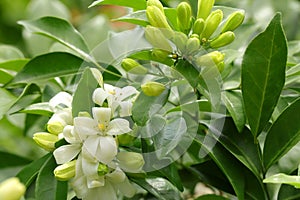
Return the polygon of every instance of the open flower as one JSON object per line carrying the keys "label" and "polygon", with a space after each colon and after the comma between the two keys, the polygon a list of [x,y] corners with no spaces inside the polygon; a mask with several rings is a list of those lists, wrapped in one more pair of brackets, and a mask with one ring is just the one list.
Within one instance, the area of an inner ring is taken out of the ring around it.
{"label": "open flower", "polygon": [[54,112],[63,108],[70,108],[72,103],[72,97],[69,93],[65,92],[60,92],[50,99],[49,103],[50,109]]}
{"label": "open flower", "polygon": [[74,127],[75,133],[76,131],[83,142],[83,148],[87,148],[85,149],[100,162],[107,164],[112,161],[112,160],[117,154],[117,144],[114,136],[130,132],[131,130],[129,126],[129,122],[124,119],[118,118],[111,120],[111,108],[95,107],[92,110],[93,118],[87,117],[78,117],[74,118]]}
{"label": "open flower", "polygon": [[98,88],[94,91],[93,96],[93,101],[97,104],[102,106],[105,100],[107,99],[108,105],[112,110],[112,112],[113,116],[116,110],[119,109],[119,115],[122,117],[131,115],[131,111],[132,103],[130,97],[137,94],[138,92],[135,88],[131,86],[127,86],[123,88],[114,87],[114,86],[108,84],[104,84],[104,89],[102,88]]}

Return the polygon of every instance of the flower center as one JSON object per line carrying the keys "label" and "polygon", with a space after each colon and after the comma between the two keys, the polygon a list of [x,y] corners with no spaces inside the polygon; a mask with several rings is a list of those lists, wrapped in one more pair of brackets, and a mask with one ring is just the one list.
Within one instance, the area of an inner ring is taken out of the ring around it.
{"label": "flower center", "polygon": [[103,131],[101,132],[105,131],[106,128],[104,124],[98,124],[98,129],[99,127],[100,131]]}
{"label": "flower center", "polygon": [[117,94],[116,93],[115,90],[110,90],[112,91],[107,92],[113,95]]}

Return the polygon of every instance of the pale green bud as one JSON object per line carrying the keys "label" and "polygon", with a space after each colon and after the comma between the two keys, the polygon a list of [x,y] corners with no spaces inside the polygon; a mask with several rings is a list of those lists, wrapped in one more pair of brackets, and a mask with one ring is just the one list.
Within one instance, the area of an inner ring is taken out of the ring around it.
{"label": "pale green bud", "polygon": [[211,52],[199,57],[198,59],[197,57],[197,64],[201,66],[205,66],[208,67],[217,65],[222,62],[224,62],[224,54],[218,51],[215,51]]}
{"label": "pale green bud", "polygon": [[60,122],[51,122],[53,123],[48,123],[47,126],[47,130],[51,133],[57,135],[63,132],[63,130],[65,126]]}
{"label": "pale green bud", "polygon": [[125,171],[125,172],[136,173],[140,172],[141,171],[143,166],[144,166],[145,162],[143,158],[142,154],[133,152],[119,152],[117,155],[117,160],[118,158],[121,169]]}
{"label": "pale green bud", "polygon": [[198,5],[197,18],[201,18],[205,20],[209,15],[215,2],[215,0],[198,0]]}
{"label": "pale green bud", "polygon": [[40,133],[35,133],[33,136],[33,140],[41,147],[48,151],[52,151],[55,150],[55,144],[59,139],[57,135],[52,134],[44,132],[38,132]]}
{"label": "pale green bud", "polygon": [[157,7],[155,6],[148,6],[146,9],[146,13],[148,20],[151,25],[155,27],[168,29],[171,30],[171,28],[167,21],[165,14]]}
{"label": "pale green bud", "polygon": [[169,42],[166,38],[165,36],[160,29],[152,26],[147,26],[145,29],[145,37],[149,43],[153,45],[154,49],[155,48],[166,50],[172,52],[172,48]]}
{"label": "pale green bud", "polygon": [[203,30],[205,25],[205,21],[201,18],[197,19],[194,23],[193,28],[193,32],[194,34],[198,34],[200,36]]}
{"label": "pale green bud", "polygon": [[235,38],[235,34],[233,32],[229,31],[228,31],[224,33],[223,33],[214,39],[210,42],[210,47],[213,48],[219,48],[227,45],[234,41]]}
{"label": "pale green bud", "polygon": [[158,8],[163,12],[161,13],[164,13],[164,9],[162,3],[158,0],[148,0],[147,3],[147,7],[150,6],[154,6]]}
{"label": "pale green bud", "polygon": [[99,176],[103,176],[109,172],[109,169],[107,165],[100,163],[99,162],[98,169],[97,171]]}
{"label": "pale green bud", "polygon": [[165,90],[165,86],[163,84],[156,82],[148,82],[142,85],[141,86],[142,91],[148,96],[158,96]]}
{"label": "pale green bud", "polygon": [[191,38],[195,38],[199,39],[199,35],[197,34],[193,34],[189,37]]}
{"label": "pale green bud", "polygon": [[151,53],[153,57],[156,61],[163,61],[167,59],[171,53],[171,52],[165,50],[159,49],[153,49],[152,53]]}
{"label": "pale green bud", "polygon": [[190,37],[192,38],[189,38],[186,44],[186,53],[189,54],[195,53],[198,49],[199,51],[200,45],[200,41],[199,39],[195,37]]}
{"label": "pale green bud", "polygon": [[233,12],[228,18],[221,31],[221,33],[223,33],[229,31],[234,31],[237,27],[241,25],[245,17],[245,12],[243,11],[235,11],[237,12]]}
{"label": "pale green bud", "polygon": [[124,70],[130,73],[135,74],[146,74],[148,72],[147,68],[146,68],[138,63],[138,62],[130,58],[126,58],[122,60],[121,65]]}
{"label": "pale green bud", "polygon": [[20,200],[25,193],[26,189],[25,185],[19,181],[19,179],[15,177],[14,177],[7,179],[0,183],[0,199],[3,200]]}
{"label": "pale green bud", "polygon": [[187,42],[188,38],[187,35],[181,32],[175,32],[175,33],[173,37],[174,38],[171,38],[172,41],[181,52],[184,52],[185,50],[185,46]]}
{"label": "pale green bud", "polygon": [[65,126],[69,124],[69,125],[73,123],[73,119],[71,109],[67,108],[59,111],[53,114],[51,118],[49,120],[47,124],[47,130],[51,133],[56,135],[60,134],[63,130]]}
{"label": "pale green bud", "polygon": [[201,38],[209,39],[210,37],[215,31],[217,29],[223,18],[223,12],[219,9],[216,10],[212,12],[211,13],[206,20],[205,23],[204,29],[201,35]]}
{"label": "pale green bud", "polygon": [[75,176],[75,172],[76,160],[74,160],[69,162],[68,162],[62,165],[57,166],[54,170],[54,174],[56,179],[60,181],[66,181],[74,177]]}
{"label": "pale green bud", "polygon": [[220,73],[221,72],[224,70],[225,64],[224,62],[221,62],[217,64],[217,67]]}
{"label": "pale green bud", "polygon": [[177,6],[176,11],[177,9],[177,20],[179,27],[180,30],[185,33],[188,34],[191,27],[191,20],[192,12],[190,4],[189,4],[186,2],[182,2]]}

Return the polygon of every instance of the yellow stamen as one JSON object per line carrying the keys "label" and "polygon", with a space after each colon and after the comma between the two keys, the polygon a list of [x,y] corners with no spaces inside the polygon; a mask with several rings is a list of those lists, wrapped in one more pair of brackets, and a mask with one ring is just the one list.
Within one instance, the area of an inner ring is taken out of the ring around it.
{"label": "yellow stamen", "polygon": [[112,91],[107,92],[113,95],[117,94],[116,93],[115,90],[110,90]]}
{"label": "yellow stamen", "polygon": [[105,125],[103,124],[98,124],[98,129],[99,127],[100,131],[104,131],[105,129]]}

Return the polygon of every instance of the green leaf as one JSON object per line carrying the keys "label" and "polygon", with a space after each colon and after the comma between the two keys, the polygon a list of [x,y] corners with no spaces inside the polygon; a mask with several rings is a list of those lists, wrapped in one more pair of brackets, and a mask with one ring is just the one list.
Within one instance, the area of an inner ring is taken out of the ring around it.
{"label": "green leaf", "polygon": [[180,59],[175,66],[175,69],[187,79],[185,80],[188,80],[191,86],[194,88],[198,85],[199,81],[199,77],[200,73],[193,65],[186,60],[184,60]]}
{"label": "green leaf", "polygon": [[45,162],[42,166],[38,174],[36,182],[36,188],[35,192],[36,196],[36,200],[55,200],[66,199],[68,190],[67,189],[67,182],[63,182],[57,181],[55,177],[53,172],[57,165],[53,155],[52,154]]}
{"label": "green leaf", "polygon": [[271,127],[268,132],[266,138],[264,146],[263,156],[264,164],[267,169],[290,150],[294,146],[299,142],[300,138],[300,123],[298,123],[300,120],[299,109],[300,111],[300,98],[296,99],[291,105],[287,107],[277,119]]}
{"label": "green leaf", "polygon": [[19,178],[21,182],[25,184],[26,187],[28,187],[34,179],[35,179],[41,168],[44,164],[52,155],[53,154],[49,153],[47,154],[41,158],[34,161],[22,169],[22,170],[15,176]]}
{"label": "green leaf", "polygon": [[98,1],[94,1],[89,7],[91,7],[99,5],[113,5],[124,6],[133,8],[137,10],[142,10],[146,8],[146,0],[96,0]]}
{"label": "green leaf", "polygon": [[140,126],[144,126],[149,119],[151,115],[152,109],[156,110],[159,106],[163,106],[166,102],[169,96],[169,92],[171,92],[167,89],[160,95],[155,97],[151,96],[148,96],[141,92],[133,105],[132,110],[132,116],[136,124]]}
{"label": "green leaf", "polygon": [[2,160],[2,162],[0,162],[0,168],[4,168],[18,166],[26,165],[27,164],[31,161],[26,158],[13,154],[6,152],[4,152],[0,151],[0,160]]}
{"label": "green leaf", "polygon": [[242,90],[245,106],[246,115],[247,115],[252,134],[256,137],[263,129],[268,122],[276,105],[285,82],[285,70],[287,58],[287,44],[281,22],[281,14],[277,14],[270,23],[266,30],[257,36],[248,46],[244,55],[242,65]]}
{"label": "green leaf", "polygon": [[174,60],[172,58],[160,59],[152,55],[152,50],[144,50],[140,51],[136,53],[131,54],[129,57],[134,59],[154,61],[162,63],[166,65],[170,66],[174,65]]}
{"label": "green leaf", "polygon": [[222,99],[225,103],[226,107],[234,121],[237,128],[239,132],[241,132],[246,122],[246,117],[244,111],[243,101],[241,92],[239,91],[226,91],[222,93]]}
{"label": "green leaf", "polygon": [[95,105],[95,104],[92,99],[92,96],[94,91],[97,87],[98,86],[98,82],[89,68],[86,68],[78,84],[76,91],[75,91],[72,103],[72,114],[74,117],[78,116],[79,111],[80,112],[87,112],[92,115],[92,109]]}
{"label": "green leaf", "polygon": [[9,81],[13,79],[13,77],[12,73],[9,72],[5,70],[0,69],[0,84],[5,84],[9,82]]}
{"label": "green leaf", "polygon": [[287,175],[282,173],[278,173],[280,174],[277,174],[270,176],[263,180],[264,183],[271,183],[284,184],[288,184],[293,186],[299,189],[300,187],[300,176],[291,175]]}
{"label": "green leaf", "polygon": [[24,56],[22,52],[18,49],[13,46],[9,45],[0,45],[0,62],[5,62],[10,60],[14,60],[24,58]]}
{"label": "green leaf", "polygon": [[84,66],[84,61],[80,58],[68,53],[58,52],[53,53],[45,54],[34,58],[28,62],[25,66],[15,77],[10,84],[21,83],[27,83],[34,82],[40,80],[53,78],[55,77],[68,75],[78,73]]}
{"label": "green leaf", "polygon": [[41,102],[43,103],[38,103],[29,105],[29,106],[22,110],[20,111],[23,113],[32,114],[48,116],[52,116],[51,115],[53,112],[50,107],[48,102]]}
{"label": "green leaf", "polygon": [[278,194],[278,198],[276,199],[281,200],[298,200],[300,197],[299,189],[297,189],[294,187],[290,185],[282,185],[280,189]]}
{"label": "green leaf", "polygon": [[2,119],[3,115],[5,115],[10,108],[14,103],[17,98],[8,91],[6,89],[2,88],[0,88],[0,119]]}
{"label": "green leaf", "polygon": [[126,22],[138,25],[145,27],[148,25],[149,25],[148,19],[147,19],[145,10],[138,10],[138,11],[130,13],[126,15],[119,18],[112,20],[115,21],[119,21]]}
{"label": "green leaf", "polygon": [[222,196],[217,195],[213,194],[209,194],[207,195],[203,195],[195,199],[196,200],[229,200],[229,199]]}
{"label": "green leaf", "polygon": [[31,59],[19,59],[17,60],[12,60],[1,63],[0,64],[0,68],[3,69],[12,70],[17,72],[21,70],[29,61]]}
{"label": "green leaf", "polygon": [[43,17],[35,20],[19,21],[19,24],[23,25],[28,31],[42,35],[43,35],[52,39],[64,45],[73,50],[83,57],[84,58],[85,58],[89,57],[88,52],[89,54],[89,50],[83,38],[80,34],[69,22],[59,18],[53,17]]}
{"label": "green leaf", "polygon": [[249,169],[259,178],[262,172],[262,167],[260,159],[261,155],[259,145],[254,143],[254,138],[250,131],[246,128],[244,128],[243,132],[239,133],[234,123],[230,117],[225,119],[220,119],[213,122],[212,126],[213,128],[211,132],[218,141],[234,156]]}

